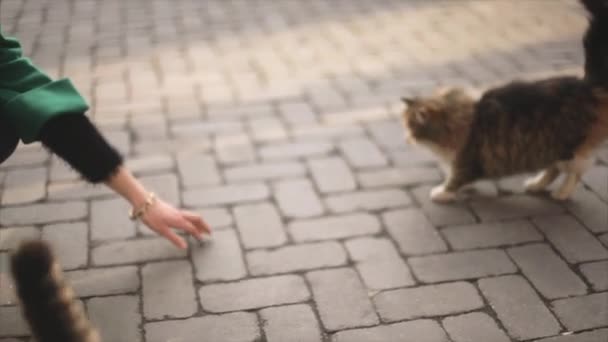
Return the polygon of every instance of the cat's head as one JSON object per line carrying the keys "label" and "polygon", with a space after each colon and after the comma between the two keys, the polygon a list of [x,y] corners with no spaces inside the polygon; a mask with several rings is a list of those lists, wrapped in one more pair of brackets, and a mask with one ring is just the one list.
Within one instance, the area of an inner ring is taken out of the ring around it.
{"label": "cat's head", "polygon": [[406,106],[403,112],[403,121],[407,132],[408,140],[411,142],[426,145],[431,144],[449,148],[451,144],[463,136],[463,127],[470,116],[469,108],[472,108],[473,99],[463,90],[460,88],[437,90],[434,95],[423,97],[403,97],[402,100]]}

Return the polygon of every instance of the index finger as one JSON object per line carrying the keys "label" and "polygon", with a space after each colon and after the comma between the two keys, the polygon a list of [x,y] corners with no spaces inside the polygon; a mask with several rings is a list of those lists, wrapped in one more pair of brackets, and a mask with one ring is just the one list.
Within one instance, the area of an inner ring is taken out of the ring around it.
{"label": "index finger", "polygon": [[192,212],[187,211],[183,211],[182,213],[185,218],[189,221],[194,224],[194,225],[199,231],[204,232],[210,235],[211,235],[212,232],[210,226],[203,220],[201,216]]}

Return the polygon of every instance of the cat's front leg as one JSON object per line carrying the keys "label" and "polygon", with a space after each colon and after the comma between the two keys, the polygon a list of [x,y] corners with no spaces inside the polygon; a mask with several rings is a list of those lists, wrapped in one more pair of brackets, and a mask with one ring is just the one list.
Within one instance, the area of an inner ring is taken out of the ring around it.
{"label": "cat's front leg", "polygon": [[436,186],[432,188],[430,193],[430,197],[434,202],[445,203],[451,202],[455,200],[456,200],[457,196],[455,191],[451,191],[447,190],[447,185],[448,184],[444,183],[443,184]]}
{"label": "cat's front leg", "polygon": [[447,178],[445,182],[431,189],[430,196],[434,202],[443,203],[454,202],[457,198],[457,191],[465,185],[471,182],[470,178],[465,176],[465,174],[457,173],[452,172]]}
{"label": "cat's front leg", "polygon": [[559,170],[556,166],[552,166],[542,171],[535,176],[526,180],[524,183],[525,190],[528,192],[539,192],[545,190],[547,186],[549,186],[559,175]]}

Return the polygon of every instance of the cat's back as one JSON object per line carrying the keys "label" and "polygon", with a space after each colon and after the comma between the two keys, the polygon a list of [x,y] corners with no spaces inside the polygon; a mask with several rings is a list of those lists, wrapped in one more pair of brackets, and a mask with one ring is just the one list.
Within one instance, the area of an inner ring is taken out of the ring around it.
{"label": "cat's back", "polygon": [[574,77],[556,77],[534,82],[518,81],[487,91],[478,102],[475,107],[467,153],[473,153],[479,156],[484,168],[489,175],[498,176],[521,172],[534,171],[558,160],[567,160],[573,157],[576,148],[583,143],[597,115],[597,101],[590,86],[581,79]]}
{"label": "cat's back", "polygon": [[477,111],[479,115],[493,115],[497,109],[503,110],[503,114],[525,116],[540,111],[546,114],[564,112],[563,114],[568,114],[563,110],[569,108],[563,106],[568,106],[578,101],[579,111],[585,109],[595,102],[592,92],[592,88],[588,83],[577,77],[556,77],[532,82],[524,81],[515,81],[500,87],[494,88],[486,92],[479,101],[477,107]]}

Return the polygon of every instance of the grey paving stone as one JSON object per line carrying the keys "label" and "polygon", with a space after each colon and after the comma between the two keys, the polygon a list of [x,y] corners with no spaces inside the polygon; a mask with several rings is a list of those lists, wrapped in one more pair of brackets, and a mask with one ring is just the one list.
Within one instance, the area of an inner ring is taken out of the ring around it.
{"label": "grey paving stone", "polygon": [[217,185],[221,183],[221,176],[217,164],[213,158],[213,157],[199,153],[177,154],[177,166],[182,186],[187,187],[207,185]]}
{"label": "grey paving stone", "polygon": [[224,312],[253,309],[285,304],[297,303],[306,301],[310,298],[310,294],[306,286],[302,277],[294,275],[286,275],[264,278],[259,278],[244,280],[239,282],[219,284],[207,285],[200,288],[199,293],[200,299],[203,309],[212,312]]}
{"label": "grey paving stone", "polygon": [[333,335],[332,342],[391,342],[395,341],[410,342],[448,342],[449,340],[443,329],[437,322],[430,320],[414,320],[416,321],[405,322],[368,328],[341,331]]}
{"label": "grey paving stone", "polygon": [[329,154],[335,147],[330,142],[324,141],[297,141],[294,142],[275,144],[265,146],[260,148],[260,154],[263,159],[271,160],[284,159],[290,159],[310,157]]}
{"label": "grey paving stone", "polygon": [[21,243],[27,240],[32,240],[39,239],[41,235],[40,230],[34,227],[30,226],[25,226],[23,227],[18,227],[4,228],[0,229],[0,251],[12,250],[17,248]]}
{"label": "grey paving stone", "polygon": [[243,205],[235,207],[234,212],[237,227],[240,233],[241,240],[245,248],[255,248],[279,246],[287,242],[287,237],[277,209],[271,203],[261,203],[259,204],[253,204]]}
{"label": "grey paving stone", "polygon": [[32,168],[30,169],[23,169],[8,171],[4,180],[4,188],[2,193],[1,204],[4,205],[11,205],[29,203],[43,199],[46,194],[46,190],[47,172],[46,168]]}
{"label": "grey paving stone", "polygon": [[605,342],[608,338],[608,329],[601,329],[597,330],[591,331],[581,333],[563,336],[559,336],[538,340],[536,342]]}
{"label": "grey paving stone", "polygon": [[388,289],[414,285],[415,282],[407,265],[400,256],[396,249],[389,240],[382,238],[362,237],[348,240],[345,245],[351,257],[356,263],[356,268],[365,284],[368,289],[377,290]]}
{"label": "grey paving stone", "polygon": [[604,202],[594,193],[580,187],[572,196],[571,201],[566,202],[566,206],[569,212],[579,219],[587,228],[593,232],[608,232],[608,225],[605,223],[608,222],[608,205]]}
{"label": "grey paving stone", "polygon": [[592,286],[595,291],[601,291],[608,290],[608,261],[600,261],[591,263],[583,264],[579,267],[581,272]]}
{"label": "grey paving stone", "polygon": [[288,123],[295,127],[304,124],[312,124],[316,123],[316,115],[313,109],[309,103],[305,102],[296,102],[295,101],[291,102],[279,103],[279,111],[281,115],[285,120]]}
{"label": "grey paving stone", "polygon": [[198,210],[193,210],[198,213],[206,223],[210,226],[212,230],[219,228],[227,227],[233,224],[233,218],[231,214],[227,209],[223,208],[205,208]]}
{"label": "grey paving stone", "polygon": [[[246,271],[241,250],[237,236],[233,230],[224,230],[214,233],[213,240],[200,247],[194,247],[192,251],[192,261],[194,265],[196,278],[200,281],[225,281],[239,279],[246,275]],[[224,260],[224,262],[217,262],[217,260]]]}
{"label": "grey paving stone", "polygon": [[71,181],[58,183],[50,183],[47,188],[48,195],[47,197],[51,200],[63,201],[68,200],[91,199],[101,197],[108,197],[113,194],[110,188],[103,186],[90,184],[82,180]]}
{"label": "grey paving stone", "polygon": [[7,160],[3,162],[1,167],[3,168],[29,166],[34,166],[41,165],[49,159],[49,153],[43,149],[34,147],[30,149],[21,149],[18,147],[16,152],[11,155]]}
{"label": "grey paving stone", "polygon": [[409,167],[407,168],[388,168],[370,171],[363,171],[358,173],[358,179],[362,187],[366,188],[383,187],[408,186],[429,183],[434,183],[439,182],[441,178],[439,173],[436,168],[428,167]]}
{"label": "grey paving stone", "polygon": [[184,190],[183,197],[184,204],[188,206],[197,207],[232,204],[265,199],[269,197],[270,193],[268,187],[261,183],[248,183],[244,184],[239,184],[199,189]]}
{"label": "grey paving stone", "polygon": [[13,277],[10,271],[10,260],[9,253],[0,253],[0,281],[2,285],[0,288],[0,306],[15,305],[18,303],[14,285]]}
{"label": "grey paving stone", "polygon": [[79,297],[101,296],[131,293],[136,292],[139,288],[140,284],[137,267],[133,266],[125,266],[123,267],[97,268],[71,271],[65,273],[66,279]]}
{"label": "grey paving stone", "polygon": [[321,200],[314,189],[311,181],[307,179],[295,179],[279,181],[275,184],[274,195],[283,215],[287,217],[296,218],[307,218],[321,215],[324,211]]}
{"label": "grey paving stone", "polygon": [[462,282],[449,283],[412,288],[386,291],[379,294],[374,297],[374,302],[379,314],[383,321],[388,322],[392,322],[426,317],[441,316],[470,311],[484,307],[483,301],[474,286],[468,283]]}
{"label": "grey paving stone", "polygon": [[378,146],[368,139],[362,138],[353,138],[341,141],[339,145],[340,149],[346,158],[350,165],[356,168],[373,167],[385,166],[388,162],[386,157],[378,147]]}
{"label": "grey paving stone", "polygon": [[304,165],[298,162],[274,162],[272,163],[255,164],[243,166],[237,166],[225,169],[224,172],[226,178],[228,182],[257,181],[277,179],[295,177],[304,175],[306,171]]}
{"label": "grey paving stone", "polygon": [[174,165],[174,161],[169,155],[165,154],[155,154],[151,155],[147,155],[129,158],[125,162],[130,171],[137,175],[145,175],[153,173],[164,172],[172,169]]}
{"label": "grey paving stone", "polygon": [[369,124],[368,127],[375,141],[376,141],[382,146],[389,149],[400,148],[406,146],[405,134],[402,123],[397,120],[386,120],[384,121],[374,122]]}
{"label": "grey paving stone", "polygon": [[115,148],[123,155],[129,155],[131,147],[129,132],[125,131],[104,131],[103,134],[104,138]]}
{"label": "grey paving stone", "polygon": [[548,245],[542,244],[533,244],[509,249],[508,253],[535,288],[546,298],[553,299],[577,295],[581,295],[587,293],[587,287],[584,283],[568,266],[559,256],[554,253]]}
{"label": "grey paving stone", "polygon": [[559,324],[556,319],[534,291],[532,287],[520,276],[513,275],[479,280],[478,284],[482,293],[497,314],[498,318],[511,336],[517,339],[525,340],[556,335],[561,329]]}
{"label": "grey paving stone", "polygon": [[79,179],[80,177],[77,172],[72,169],[69,165],[60,158],[54,155],[51,159],[51,163],[49,169],[49,182],[75,181]]}
{"label": "grey paving stone", "polygon": [[510,260],[505,252],[501,250],[480,250],[478,251],[468,251],[410,258],[409,263],[414,273],[419,280],[426,283],[454,280],[472,279],[511,273],[517,272],[517,268]]}
{"label": "grey paving stone", "polygon": [[385,213],[381,216],[391,236],[397,244],[402,253],[408,255],[417,255],[447,251],[447,246],[437,231],[419,209],[405,209],[403,210],[396,210]]}
{"label": "grey paving stone", "polygon": [[343,159],[335,157],[310,160],[309,165],[313,179],[321,192],[326,193],[354,190],[356,186],[356,182],[350,169]]}
{"label": "grey paving stone", "polygon": [[495,198],[491,200],[485,199],[476,199],[471,202],[473,209],[481,219],[483,221],[491,221],[531,217],[549,215],[556,215],[564,212],[563,208],[554,202],[542,198],[525,195],[512,195]]}
{"label": "grey paving stone", "polygon": [[578,331],[608,326],[608,322],[605,317],[608,317],[608,293],[597,293],[584,296],[562,299],[552,302],[552,307],[555,314],[564,325],[571,331]]}
{"label": "grey paving stone", "polygon": [[[346,268],[338,269],[317,271],[308,273],[307,278],[311,286],[323,326],[329,331],[333,331],[356,327],[370,326],[378,324],[378,318],[368,297],[363,286],[360,282],[356,274],[353,270]],[[340,287],[335,285],[340,283]]]}
{"label": "grey paving stone", "polygon": [[438,227],[440,226],[457,225],[472,224],[477,221],[471,211],[467,208],[465,204],[460,202],[447,204],[439,204],[432,201],[429,194],[432,186],[420,186],[413,189],[413,194],[420,205],[423,211],[432,224]]}
{"label": "grey paving stone", "polygon": [[512,221],[485,223],[470,225],[447,227],[440,231],[454,249],[459,250],[475,248],[483,248],[503,246],[514,245],[522,243],[542,240],[542,235],[536,230],[534,226],[527,221],[516,221]]}
{"label": "grey paving stone", "polygon": [[25,320],[23,319],[20,307],[12,306],[0,306],[0,317],[3,317],[0,320],[0,337],[13,336],[26,336],[30,335],[28,326]]}
{"label": "grey paving stone", "polygon": [[288,229],[293,239],[299,242],[325,240],[372,234],[377,233],[380,229],[380,223],[374,216],[367,214],[349,214],[351,215],[332,216],[321,218],[293,221],[288,225]]}
{"label": "grey paving stone", "polygon": [[147,176],[139,177],[139,179],[144,186],[150,191],[155,192],[158,197],[171,204],[175,206],[179,206],[181,202],[178,185],[178,181],[176,175],[172,174],[160,174],[158,175],[151,175]]}
{"label": "grey paving stone", "polygon": [[84,223],[61,223],[45,226],[42,230],[42,239],[48,242],[52,247],[63,269],[68,270],[82,267],[88,265],[88,226]]}
{"label": "grey paving stone", "polygon": [[605,246],[608,246],[608,234],[604,234],[600,236],[600,240],[604,243]]}
{"label": "grey paving stone", "polygon": [[408,166],[435,165],[438,159],[438,158],[429,151],[423,148],[413,147],[408,146],[404,149],[394,150],[390,150],[388,154],[394,165],[399,166]]}
{"label": "grey paving stone", "polygon": [[177,153],[202,152],[209,151],[212,145],[208,138],[202,137],[197,137],[195,138],[181,139],[177,140],[169,139],[159,139],[144,141],[140,141],[134,144],[133,148],[136,154],[162,153],[170,153],[172,154]]}
{"label": "grey paving stone", "polygon": [[588,186],[599,196],[604,200],[608,200],[608,194],[605,193],[608,188],[608,167],[602,166],[595,166],[583,174],[582,181]]}
{"label": "grey paving stone", "polygon": [[215,134],[228,134],[241,133],[244,129],[242,122],[238,121],[209,121],[205,122],[193,122],[175,124],[171,126],[171,132],[177,136],[186,136],[197,137],[202,135],[207,136]]}
{"label": "grey paving stone", "polygon": [[442,321],[443,326],[454,342],[477,342],[481,341],[490,342],[510,342],[511,340],[504,331],[501,330],[493,319],[485,313],[477,312],[470,313],[446,318]]}
{"label": "grey paving stone", "polygon": [[207,112],[208,116],[218,118],[223,117],[223,119],[231,119],[240,118],[253,117],[261,115],[266,115],[273,112],[272,108],[269,104],[263,103],[253,103],[255,104],[241,105],[226,105],[210,107]]}
{"label": "grey paving stone", "polygon": [[265,334],[268,342],[280,342],[284,341],[305,342],[322,342],[322,337],[317,320],[311,308],[307,305],[290,305],[288,306],[274,307],[261,310],[260,315],[264,325]]}
{"label": "grey paving stone", "polygon": [[90,216],[91,240],[104,240],[133,237],[136,233],[135,222],[128,217],[128,213],[131,208],[130,204],[122,198],[106,199],[95,200],[91,202],[91,212]]}
{"label": "grey paving stone", "polygon": [[330,139],[342,137],[347,137],[360,136],[364,134],[364,131],[361,126],[355,125],[342,125],[336,126],[314,125],[302,125],[294,128],[292,132],[293,136],[300,139]]}
{"label": "grey paving stone", "polygon": [[250,162],[256,159],[255,151],[251,142],[248,136],[243,134],[232,134],[219,136],[215,139],[215,149],[217,157],[220,162],[229,164],[231,163]]}
{"label": "grey paving stone", "polygon": [[94,247],[91,252],[92,259],[92,263],[96,265],[110,265],[136,263],[163,259],[184,257],[187,253],[183,250],[180,250],[168,241],[163,238],[149,238],[105,243]]}
{"label": "grey paving stone", "polygon": [[326,199],[327,206],[329,210],[335,213],[340,213],[363,210],[365,211],[385,209],[406,206],[410,205],[412,201],[405,191],[394,189],[389,189],[385,190],[376,190],[356,192],[346,193],[328,196]]}
{"label": "grey paving stone", "polygon": [[171,261],[165,262],[146,264],[142,269],[142,284],[143,314],[145,318],[149,320],[156,319],[179,318],[190,317],[197,311],[197,307],[191,265],[186,261]]}
{"label": "grey paving stone", "polygon": [[283,140],[287,138],[287,133],[284,126],[281,121],[274,117],[266,117],[264,118],[251,118],[249,122],[249,127],[252,133],[253,140],[257,142],[271,142],[276,141]]}
{"label": "grey paving stone", "polygon": [[104,341],[129,342],[133,342],[142,341],[142,335],[139,328],[142,320],[139,310],[139,300],[137,296],[114,296],[110,297],[91,298],[87,303],[88,314],[91,321],[98,329]]}
{"label": "grey paving stone", "polygon": [[77,220],[85,218],[87,214],[87,206],[85,202],[78,201],[78,202],[47,203],[43,204],[36,204],[24,206],[0,208],[0,225],[7,226],[15,226],[39,224],[46,224],[56,222]]}
{"label": "grey paving stone", "polygon": [[387,108],[383,105],[368,105],[369,107],[362,106],[356,109],[351,109],[331,111],[324,114],[322,118],[325,123],[334,125],[339,124],[351,124],[361,122],[372,122],[380,119],[384,119],[388,117]]}
{"label": "grey paving stone", "polygon": [[280,273],[294,272],[313,269],[320,268],[344,265],[347,261],[346,253],[340,244],[336,242],[323,242],[317,243],[288,246],[269,251],[265,250],[259,250],[247,253],[247,261],[248,267],[252,275],[268,275]]}
{"label": "grey paving stone", "polygon": [[181,320],[154,322],[145,324],[146,340],[149,342],[165,342],[178,337],[180,342],[199,342],[204,331],[204,338],[210,341],[245,342],[251,342],[258,341],[261,335],[259,330],[256,316],[252,313],[240,312],[221,315],[209,315]]}
{"label": "grey paving stone", "polygon": [[575,263],[604,259],[608,258],[608,252],[599,241],[573,218],[565,215],[533,219],[534,222],[545,235],[551,243],[568,262]]}

